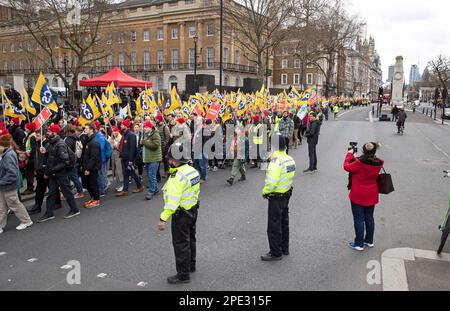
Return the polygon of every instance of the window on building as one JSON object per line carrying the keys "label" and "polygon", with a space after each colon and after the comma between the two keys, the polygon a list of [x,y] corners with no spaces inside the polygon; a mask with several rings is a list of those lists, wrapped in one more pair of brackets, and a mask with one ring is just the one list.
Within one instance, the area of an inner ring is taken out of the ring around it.
{"label": "window on building", "polygon": [[136,71],[137,69],[137,53],[135,52],[131,52],[131,69],[132,71]]}
{"label": "window on building", "polygon": [[240,39],[240,31],[239,30],[235,30],[235,35],[236,39]]}
{"label": "window on building", "polygon": [[188,32],[188,36],[191,38],[195,37],[197,32],[196,30],[196,26],[194,24],[193,26],[189,26]]}
{"label": "window on building", "polygon": [[149,70],[150,68],[150,52],[148,51],[144,51],[144,70]]}
{"label": "window on building", "polygon": [[209,36],[213,36],[215,33],[215,25],[212,23],[208,24],[207,23],[206,30],[206,35]]}
{"label": "window on building", "polygon": [[287,55],[288,53],[288,48],[287,47],[283,47],[282,49],[282,53],[283,55]]}
{"label": "window on building", "polygon": [[164,54],[163,50],[158,50],[157,53],[157,59],[158,69],[163,69],[164,61]]}
{"label": "window on building", "polygon": [[189,51],[189,68],[192,69],[194,68],[195,62],[195,50],[194,48],[190,48]]}
{"label": "window on building", "polygon": [[301,64],[300,59],[295,59],[294,62],[294,68],[300,68],[301,66]]}
{"label": "window on building", "polygon": [[226,69],[228,65],[229,58],[228,57],[228,48],[224,48],[223,51],[223,68],[225,68]]}
{"label": "window on building", "polygon": [[96,56],[95,64],[96,68],[100,68],[101,66],[101,61],[100,54],[96,54],[95,58]]}
{"label": "window on building", "polygon": [[162,40],[164,39],[164,35],[163,28],[158,28],[157,31],[157,40]]}
{"label": "window on building", "polygon": [[10,47],[10,52],[13,53],[15,52],[15,45],[13,42]]}
{"label": "window on building", "polygon": [[231,30],[229,26],[225,26],[224,29],[224,35],[229,36],[231,34]]}
{"label": "window on building", "polygon": [[312,85],[313,83],[313,75],[312,73],[308,73],[306,77],[307,83],[308,85]]}
{"label": "window on building", "polygon": [[23,51],[23,47],[22,42],[19,42],[18,45],[18,52],[22,52]]}
{"label": "window on building", "polygon": [[240,63],[240,54],[239,50],[236,50],[235,53],[235,64],[239,65]]}
{"label": "window on building", "polygon": [[3,70],[6,71],[8,70],[8,64],[6,60],[4,60],[3,63]]}
{"label": "window on building", "polygon": [[110,33],[106,35],[106,44],[111,45],[112,43],[112,33]]}
{"label": "window on building", "polygon": [[306,68],[310,69],[314,68],[314,65],[310,63],[306,65]]}
{"label": "window on building", "polygon": [[286,85],[287,83],[287,74],[282,74],[281,77],[281,83],[282,85]]}
{"label": "window on building", "polygon": [[161,78],[158,78],[157,83],[157,88],[159,91],[163,91],[163,78],[159,77]]}
{"label": "window on building", "polygon": [[[53,47],[54,48],[59,48],[59,40],[58,38],[54,38],[52,39]],[[85,38],[85,43],[86,41],[86,36]]]}
{"label": "window on building", "polygon": [[196,3],[195,2],[195,0],[185,0],[185,4],[188,5]]}
{"label": "window on building", "polygon": [[207,47],[207,52],[206,56],[207,60],[207,68],[212,68],[214,64],[214,48],[210,48],[212,47],[208,48]]}
{"label": "window on building", "polygon": [[31,42],[27,42],[27,50],[28,52],[32,52],[33,50],[33,46]]}
{"label": "window on building", "polygon": [[177,69],[178,67],[179,58],[178,49],[173,49],[171,55],[172,53],[171,57],[172,63],[172,69]]}
{"label": "window on building", "polygon": [[114,55],[111,54],[107,55],[107,69],[110,70],[112,69],[113,65],[113,56]]}
{"label": "window on building", "polygon": [[144,30],[143,35],[143,41],[147,42],[150,41],[150,34],[149,30]]}
{"label": "window on building", "polygon": [[178,27],[173,27],[171,30],[171,38],[174,39],[178,39],[178,34],[179,30]]}
{"label": "window on building", "polygon": [[296,85],[299,85],[300,83],[300,74],[294,74],[294,79],[293,83]]}
{"label": "window on building", "polygon": [[16,65],[15,60],[12,60],[11,65],[11,70],[14,71],[16,70]]}
{"label": "window on building", "polygon": [[235,83],[235,87],[239,87],[240,85],[240,79],[238,78],[236,78]]}
{"label": "window on building", "polygon": [[136,42],[137,40],[137,35],[136,31],[131,31],[131,42]]}
{"label": "window on building", "polygon": [[118,42],[119,44],[123,44],[125,41],[124,37],[124,33],[120,32],[118,35]]}
{"label": "window on building", "polygon": [[19,70],[22,72],[24,68],[23,67],[23,60],[19,60]]}
{"label": "window on building", "polygon": [[37,60],[37,70],[38,72],[41,71],[42,67],[42,61],[41,60]]}
{"label": "window on building", "polygon": [[125,69],[125,54],[123,53],[119,53],[118,58],[118,63],[119,67],[123,72]]}
{"label": "window on building", "polygon": [[283,59],[282,62],[282,69],[287,69],[288,67],[288,60],[287,59]]}
{"label": "window on building", "polygon": [[4,43],[4,45],[2,45],[2,51],[3,53],[7,53],[7,47]]}

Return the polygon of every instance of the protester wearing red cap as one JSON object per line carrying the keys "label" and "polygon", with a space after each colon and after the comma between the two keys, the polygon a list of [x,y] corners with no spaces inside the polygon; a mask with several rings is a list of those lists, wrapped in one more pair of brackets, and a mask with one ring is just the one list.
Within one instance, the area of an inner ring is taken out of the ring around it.
{"label": "protester wearing red cap", "polygon": [[[166,157],[170,145],[170,141],[171,139],[169,126],[164,121],[164,117],[160,114],[158,114],[156,118],[156,126],[160,134],[161,138],[161,146],[163,163],[164,167],[164,171],[163,176],[164,178],[168,177],[169,169],[170,169],[168,161]],[[160,179],[159,173],[159,169],[157,175]]]}
{"label": "protester wearing red cap", "polygon": [[262,161],[260,152],[262,152],[262,147],[264,140],[264,133],[262,125],[260,122],[260,118],[259,115],[254,115],[252,118],[253,123],[249,130],[253,135],[253,144],[256,145],[257,149],[257,157],[253,164],[250,168],[259,168]]}
{"label": "protester wearing red cap", "polygon": [[45,168],[45,175],[49,180],[49,187],[47,201],[47,210],[45,214],[38,222],[44,222],[54,219],[54,212],[56,204],[57,196],[59,196],[59,189],[61,190],[70,208],[69,213],[63,218],[68,219],[80,214],[71,189],[70,184],[69,175],[75,164],[76,157],[63,140],[59,137],[61,130],[57,124],[52,124],[47,131],[47,138],[49,142],[48,148],[42,147],[40,149],[41,153],[47,153],[47,162]]}
{"label": "protester wearing red cap", "polygon": [[18,196],[19,176],[17,173],[19,170],[17,153],[11,146],[12,140],[12,136],[6,131],[0,128],[1,132],[0,137],[0,214],[0,234],[3,233],[3,229],[6,225],[8,212],[8,208],[15,213],[21,224],[15,229],[20,230],[24,230],[33,224],[26,209],[20,201]]}
{"label": "protester wearing red cap", "polygon": [[157,173],[159,166],[159,164],[162,160],[161,139],[160,135],[158,131],[154,126],[151,121],[145,121],[143,125],[144,129],[144,135],[142,140],[143,148],[143,153],[142,157],[146,170],[148,178],[150,185],[149,190],[146,196],[146,200],[150,200],[159,192],[157,186]]}
{"label": "protester wearing red cap", "polygon": [[121,155],[121,160],[123,175],[123,190],[115,196],[124,197],[128,195],[129,180],[130,176],[133,178],[137,186],[133,193],[140,193],[145,191],[141,181],[136,171],[135,165],[134,163],[136,159],[138,150],[137,147],[137,139],[135,134],[130,130],[131,126],[131,122],[128,120],[124,120],[121,127],[122,131],[122,139],[120,143],[119,148]]}
{"label": "protester wearing red cap", "polygon": [[119,148],[122,137],[120,130],[115,124],[112,128],[112,133],[110,139],[109,137],[109,142],[112,148],[111,164],[112,176],[115,183],[115,191],[119,192],[123,191],[123,176],[122,167]]}
{"label": "protester wearing red cap", "polygon": [[35,123],[27,123],[25,126],[26,137],[25,142],[25,149],[27,156],[27,161],[25,169],[25,177],[27,186],[26,190],[21,195],[28,195],[34,193],[34,180],[35,176],[34,171],[35,169],[34,164],[34,160],[37,147],[36,136],[36,127]]}
{"label": "protester wearing red cap", "polygon": [[12,118],[11,121],[9,129],[9,133],[10,133],[12,137],[14,142],[16,143],[20,150],[24,150],[24,141],[26,137],[26,135],[24,131],[20,125],[21,121],[19,118]]}

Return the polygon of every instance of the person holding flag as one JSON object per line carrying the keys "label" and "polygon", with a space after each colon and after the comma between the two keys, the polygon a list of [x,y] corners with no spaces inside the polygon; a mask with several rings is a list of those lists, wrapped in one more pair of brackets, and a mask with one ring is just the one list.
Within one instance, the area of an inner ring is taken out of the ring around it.
{"label": "person holding flag", "polygon": [[27,89],[24,89],[24,93],[23,106],[27,112],[27,113],[32,115],[33,116],[37,115],[36,114],[36,109],[33,104],[26,90]]}

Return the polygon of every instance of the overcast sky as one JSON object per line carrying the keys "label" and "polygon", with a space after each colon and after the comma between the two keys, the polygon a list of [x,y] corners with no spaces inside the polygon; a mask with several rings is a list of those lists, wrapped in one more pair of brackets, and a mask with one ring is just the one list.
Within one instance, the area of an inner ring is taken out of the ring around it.
{"label": "overcast sky", "polygon": [[404,56],[404,67],[406,79],[408,83],[411,64],[418,64],[421,75],[429,60],[433,59],[441,53],[450,56],[450,1],[446,0],[347,0],[350,13],[360,15],[367,23],[367,36],[371,35],[375,37],[376,48],[381,58],[383,74],[383,81],[387,80],[388,66],[395,64],[395,57],[399,55]]}

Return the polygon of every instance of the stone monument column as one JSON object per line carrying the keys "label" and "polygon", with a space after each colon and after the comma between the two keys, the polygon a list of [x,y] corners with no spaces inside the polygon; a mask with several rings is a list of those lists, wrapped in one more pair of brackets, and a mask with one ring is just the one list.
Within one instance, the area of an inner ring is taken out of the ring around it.
{"label": "stone monument column", "polygon": [[404,78],[403,61],[403,57],[399,55],[396,59],[393,82],[392,91],[392,100],[391,98],[392,105],[403,106],[403,96]]}

